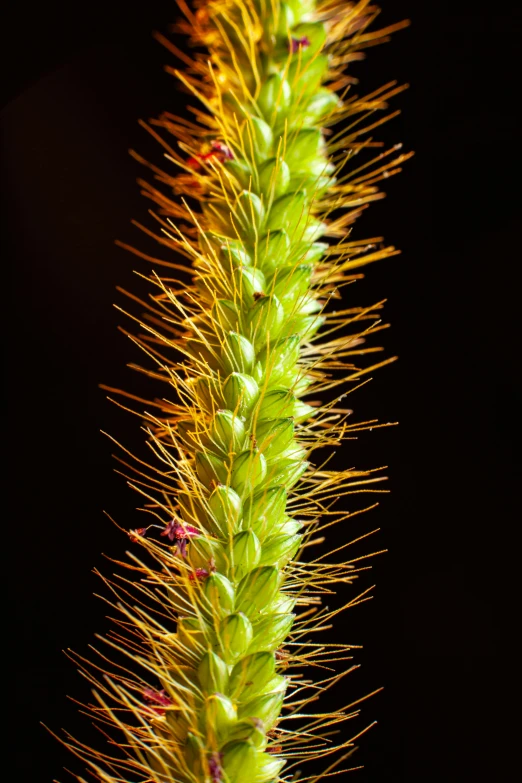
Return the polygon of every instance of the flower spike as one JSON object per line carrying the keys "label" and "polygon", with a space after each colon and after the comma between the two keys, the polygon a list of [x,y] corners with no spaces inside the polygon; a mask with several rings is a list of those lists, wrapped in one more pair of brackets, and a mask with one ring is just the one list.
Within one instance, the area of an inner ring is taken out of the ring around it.
{"label": "flower spike", "polygon": [[[360,268],[398,253],[379,238],[359,239],[352,233],[355,220],[368,205],[381,197],[379,182],[398,172],[409,156],[396,147],[375,153],[374,130],[389,118],[387,104],[401,89],[393,81],[361,98],[352,92],[354,80],[345,72],[351,62],[405,24],[372,30],[378,10],[366,0],[194,0],[194,7],[177,0],[184,17],[178,25],[194,46],[192,58],[158,36],[186,67],[184,71],[170,69],[196,104],[190,120],[166,112],[147,127],[167,150],[168,171],[155,170],[155,184],[142,183],[143,192],[156,208],[158,234],[144,227],[167,255],[157,259],[132,251],[152,262],[151,291],[135,342],[147,358],[146,374],[170,387],[143,412],[151,458],[125,464],[133,487],[143,496],[143,510],[156,518],[155,524],[128,532],[134,545],[126,567],[133,575],[106,580],[117,619],[95,664],[77,661],[93,687],[94,702],[84,707],[110,741],[103,750],[91,750],[68,735],[65,743],[85,762],[94,779],[104,783],[289,783],[306,760],[324,759],[325,772],[303,778],[314,782],[338,773],[361,733],[338,732],[339,725],[358,714],[351,703],[327,714],[315,705],[318,692],[335,689],[349,670],[341,663],[352,656],[348,645],[318,639],[340,612],[368,598],[367,592],[346,594],[361,568],[360,558],[345,559],[348,543],[331,541],[331,530],[358,513],[336,508],[336,500],[353,493],[379,493],[380,474],[351,468],[335,471],[318,449],[330,449],[377,422],[352,422],[345,394],[364,384],[366,374],[392,360],[363,362],[377,350],[372,335],[382,329],[381,302],[365,307],[339,301],[348,284],[361,277]],[[321,600],[340,585],[345,605],[331,610]],[[325,538],[331,543],[330,553],[307,561],[308,549]],[[192,274],[191,283],[175,283],[181,254]],[[300,670],[309,665],[316,678],[304,679]]]}

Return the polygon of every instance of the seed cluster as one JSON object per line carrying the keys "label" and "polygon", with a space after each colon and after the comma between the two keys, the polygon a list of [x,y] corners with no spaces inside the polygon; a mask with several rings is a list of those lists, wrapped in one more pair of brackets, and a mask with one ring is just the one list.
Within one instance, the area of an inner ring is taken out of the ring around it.
{"label": "seed cluster", "polygon": [[[380,328],[375,318],[380,305],[343,310],[328,308],[355,268],[397,252],[377,240],[349,241],[349,228],[364,206],[380,195],[375,183],[395,171],[407,156],[391,159],[390,151],[346,174],[344,167],[367,143],[362,135],[380,121],[365,126],[360,120],[383,108],[397,89],[393,84],[362,99],[350,97],[351,82],[343,70],[362,48],[385,39],[390,30],[368,33],[375,11],[368,3],[304,0],[213,0],[199,4],[195,14],[181,2],[187,21],[180,25],[211,56],[196,54],[179,78],[204,106],[193,123],[166,113],[154,123],[177,138],[180,152],[165,145],[179,172],[171,176],[153,167],[158,180],[171,194],[143,182],[144,193],[157,204],[161,245],[180,251],[193,262],[194,283],[181,291],[153,274],[154,291],[137,341],[157,366],[150,374],[168,383],[178,399],[155,401],[159,414],[145,414],[156,466],[137,465],[133,486],[144,495],[153,523],[130,534],[147,551],[147,563],[132,553],[140,602],[128,602],[126,586],[112,584],[127,634],[113,633],[107,643],[142,667],[142,674],[113,672],[103,681],[88,673],[97,690],[93,715],[115,725],[126,736],[122,760],[69,743],[103,781],[119,781],[117,770],[159,783],[276,783],[292,756],[300,761],[352,747],[352,739],[336,745],[325,739],[330,725],[353,717],[353,710],[322,715],[299,730],[281,729],[282,704],[294,711],[314,700],[317,685],[292,676],[292,666],[345,659],[347,646],[307,644],[306,635],[334,616],[320,607],[320,594],[355,578],[353,562],[301,562],[297,555],[319,529],[321,514],[333,525],[333,500],[375,480],[359,470],[330,471],[311,463],[312,450],[336,443],[368,422],[350,428],[340,397],[326,404],[302,399],[347,381],[357,382],[364,373],[351,359],[376,349],[361,347],[367,335]],[[342,134],[328,137],[328,127],[340,119],[352,122]],[[326,678],[322,688],[333,686],[344,672]],[[184,355],[182,363],[171,360],[171,348]],[[99,773],[102,760],[110,773]],[[350,516],[339,512],[335,522]]]}

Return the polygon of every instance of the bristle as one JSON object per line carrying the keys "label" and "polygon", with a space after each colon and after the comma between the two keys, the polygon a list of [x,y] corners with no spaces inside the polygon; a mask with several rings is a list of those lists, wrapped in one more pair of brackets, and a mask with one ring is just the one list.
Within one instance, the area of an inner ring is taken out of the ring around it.
{"label": "bristle", "polygon": [[[139,332],[127,332],[150,364],[135,369],[167,384],[150,403],[131,393],[103,387],[129,401],[116,403],[141,417],[151,458],[146,462],[120,447],[120,471],[143,500],[144,527],[128,532],[132,547],[111,579],[103,577],[114,626],[90,661],[72,656],[93,688],[94,702],[83,706],[107,741],[104,750],[92,750],[66,733],[64,742],[98,781],[164,783],[273,783],[292,780],[295,769],[310,759],[325,759],[324,772],[298,779],[317,782],[359,767],[340,768],[367,727],[353,733],[337,726],[358,716],[357,701],[327,713],[315,701],[358,667],[351,663],[353,647],[316,636],[333,628],[341,612],[371,598],[370,591],[346,592],[372,554],[345,559],[352,542],[330,542],[330,528],[376,506],[350,512],[334,507],[344,495],[382,492],[380,470],[329,469],[330,455],[314,463],[316,450],[335,447],[361,430],[385,425],[373,420],[349,423],[345,396],[366,383],[366,375],[394,360],[394,356],[360,366],[357,359],[382,350],[365,342],[388,325],[379,320],[383,301],[361,307],[336,305],[345,286],[362,276],[353,270],[398,253],[377,237],[360,240],[351,236],[353,222],[370,203],[382,197],[378,183],[396,173],[409,157],[396,146],[359,162],[357,154],[381,146],[370,134],[394,115],[387,103],[404,89],[392,81],[362,98],[352,95],[354,79],[344,72],[347,65],[407,23],[372,30],[378,9],[368,1],[316,0],[196,0],[193,8],[177,0],[184,17],[177,25],[195,47],[189,56],[160,33],[155,36],[185,68],[168,68],[198,104],[190,121],[167,112],[144,126],[164,147],[167,172],[131,153],[153,173],[153,181],[139,180],[143,195],[155,205],[156,230],[135,224],[172,255],[159,259],[123,244],[119,245],[172,276],[188,267],[173,260],[179,253],[192,263],[193,280],[187,285],[151,271],[149,297],[122,291],[144,314],[126,313]],[[321,604],[340,585],[345,602],[333,610]],[[329,553],[307,560],[312,547],[329,540]],[[321,395],[340,385],[344,391],[324,402]]]}

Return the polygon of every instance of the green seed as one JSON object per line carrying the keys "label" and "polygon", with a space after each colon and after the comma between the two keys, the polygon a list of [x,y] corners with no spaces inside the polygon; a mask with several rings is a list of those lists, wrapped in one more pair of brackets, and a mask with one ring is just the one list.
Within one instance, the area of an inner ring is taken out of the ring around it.
{"label": "green seed", "polygon": [[253,637],[253,630],[252,625],[244,613],[235,613],[227,617],[221,622],[219,632],[219,638],[217,650],[226,662],[230,664],[234,663],[244,654],[251,644]]}
{"label": "green seed", "polygon": [[238,586],[237,601],[237,606],[238,610],[244,612],[251,620],[255,620],[259,614],[267,609],[273,600],[279,588],[281,580],[279,569],[274,566],[269,565],[255,568],[243,578]]}
{"label": "green seed", "polygon": [[255,352],[252,343],[245,337],[237,332],[231,331],[226,335],[222,351],[221,362],[226,374],[233,372],[238,372],[250,374],[253,368],[255,361]]}
{"label": "green seed", "polygon": [[279,693],[262,695],[257,697],[251,701],[240,705],[237,716],[241,719],[249,717],[256,717],[262,720],[267,730],[271,729],[276,721],[280,713],[284,697],[284,691]]}
{"label": "green seed", "polygon": [[212,573],[206,579],[204,585],[204,593],[209,603],[209,612],[211,617],[218,617],[225,616],[233,611],[235,600],[235,592],[234,587],[227,577],[220,573]]}
{"label": "green seed", "polygon": [[264,617],[253,625],[253,639],[248,649],[249,654],[263,650],[274,650],[280,645],[289,633],[296,615],[289,613],[281,613]]}
{"label": "green seed", "polygon": [[261,692],[267,683],[272,680],[275,674],[275,657],[273,652],[265,651],[250,655],[244,658],[235,665],[230,675],[228,691],[229,696],[233,699],[249,699]]}
{"label": "green seed", "polygon": [[257,448],[242,452],[234,461],[231,477],[231,484],[236,491],[241,497],[245,497],[249,494],[262,482],[265,477],[267,472],[266,459]]}
{"label": "green seed", "polygon": [[211,518],[217,525],[219,530],[223,535],[233,531],[239,522],[242,506],[242,501],[238,494],[230,487],[223,485],[218,485],[214,490],[209,498],[208,503]]}
{"label": "green seed", "polygon": [[235,535],[232,542],[231,553],[231,566],[233,570],[235,582],[241,579],[245,573],[256,567],[260,559],[262,549],[258,538],[252,530],[246,530]]}
{"label": "green seed", "polygon": [[207,692],[217,692],[226,693],[228,689],[228,668],[225,662],[215,652],[209,651],[202,658],[198,666],[198,676],[200,684],[203,690]]}
{"label": "green seed", "polygon": [[223,768],[227,776],[226,781],[232,783],[246,783],[252,778],[252,771],[256,769],[257,750],[250,741],[232,741],[226,745],[223,751]]}
{"label": "green seed", "polygon": [[227,408],[235,413],[239,416],[246,416],[253,408],[259,396],[259,388],[257,383],[252,376],[234,372],[226,380],[223,387],[223,397]]}
{"label": "green seed", "polygon": [[241,419],[231,411],[227,410],[219,410],[214,418],[211,433],[211,440],[221,451],[228,455],[242,448],[246,437],[245,425]]}

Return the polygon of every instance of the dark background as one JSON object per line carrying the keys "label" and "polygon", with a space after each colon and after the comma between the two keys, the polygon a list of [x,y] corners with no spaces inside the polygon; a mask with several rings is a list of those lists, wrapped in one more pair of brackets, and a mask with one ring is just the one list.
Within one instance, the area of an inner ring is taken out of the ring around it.
{"label": "dark background", "polygon": [[[353,777],[362,782],[504,780],[511,679],[502,677],[511,651],[499,618],[515,568],[506,564],[518,526],[514,503],[520,479],[520,388],[516,386],[519,247],[514,169],[519,155],[515,120],[520,27],[517,14],[504,4],[469,7],[451,2],[382,1],[385,24],[409,16],[414,24],[355,67],[365,92],[392,78],[412,85],[396,102],[404,113],[381,132],[389,145],[399,141],[417,153],[399,177],[389,181],[387,200],[373,206],[357,227],[357,236],[381,234],[403,249],[402,255],[369,269],[367,279],[348,292],[356,304],[388,297],[386,316],[393,328],[384,335],[387,352],[401,357],[350,400],[357,416],[401,421],[400,427],[373,431],[348,445],[342,459],[361,468],[388,464],[390,494],[370,517],[357,518],[343,539],[380,525],[382,531],[356,550],[389,549],[360,580],[361,589],[376,583],[375,599],[345,614],[333,637],[365,645],[356,657],[363,667],[344,683],[345,702],[384,684],[385,690],[366,704],[353,732],[374,719],[380,724],[364,737],[355,762],[366,766]],[[32,9],[10,4],[5,30],[6,65],[3,157],[5,269],[10,283],[5,331],[8,443],[3,447],[9,473],[4,495],[7,577],[3,603],[12,615],[5,643],[4,677],[11,683],[9,756],[18,781],[67,780],[63,765],[82,770],[38,723],[90,737],[88,726],[65,696],[87,699],[87,686],[61,652],[67,646],[85,654],[95,632],[106,629],[105,607],[91,595],[102,587],[90,569],[112,570],[100,552],[119,557],[128,543],[102,513],[103,508],[126,528],[140,525],[133,494],[113,471],[111,444],[98,433],[104,429],[137,450],[142,439],[137,422],[108,404],[99,382],[147,393],[144,382],[124,366],[138,358],[135,347],[116,328],[126,320],[111,304],[125,305],[115,286],[145,291],[133,271],[147,272],[146,265],[113,245],[116,238],[150,249],[128,220],[148,221],[135,179],[145,173],[126,153],[130,146],[160,164],[161,150],[135,122],[167,110],[183,113],[186,97],[161,67],[174,59],[150,37],[154,29],[165,32],[177,14],[174,3],[157,0],[135,6],[117,1],[79,5],[52,1]]]}

